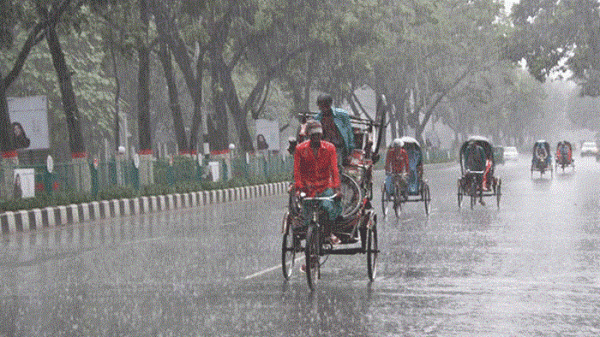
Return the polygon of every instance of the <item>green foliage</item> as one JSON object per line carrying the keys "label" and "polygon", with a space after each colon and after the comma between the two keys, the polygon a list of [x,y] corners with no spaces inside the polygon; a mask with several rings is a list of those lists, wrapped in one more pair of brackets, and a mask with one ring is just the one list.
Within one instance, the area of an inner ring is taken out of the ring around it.
{"label": "green foliage", "polygon": [[568,68],[582,85],[584,94],[593,96],[600,95],[600,91],[591,90],[587,94],[585,89],[597,87],[600,82],[600,77],[596,74],[600,73],[600,22],[599,9],[597,1],[559,1],[555,2],[533,1],[522,1],[513,6],[511,17],[515,25],[515,30],[505,41],[505,56],[516,63],[524,59],[530,72],[536,79],[543,81]]}
{"label": "green foliage", "polygon": [[[101,143],[97,139],[111,138],[114,110],[114,84],[111,78],[105,72],[103,67],[105,55],[101,37],[96,30],[89,28],[78,34],[70,34],[60,37],[68,64],[72,70],[72,77],[73,85],[77,98],[86,146],[91,152],[96,153],[100,150]],[[47,95],[49,104],[49,120],[53,149],[63,149],[64,153],[56,153],[58,158],[68,158],[69,152],[65,114],[62,109],[61,95],[56,75],[48,48],[46,44],[40,43],[31,52],[20,75],[7,91],[7,96]],[[19,31],[15,38],[12,48],[5,53],[0,53],[0,63],[12,65],[15,61],[19,50],[27,36],[27,31]]]}
{"label": "green foliage", "polygon": [[138,196],[138,192],[130,186],[120,186],[112,185],[112,186],[102,189],[98,191],[98,200],[108,200],[117,199],[130,198]]}
{"label": "green foliage", "polygon": [[[216,77],[215,90],[222,94],[233,92],[234,100],[227,100],[227,116],[234,117],[230,124],[236,126],[237,136],[227,135],[237,144],[245,127],[256,117],[278,119],[281,125],[289,122],[288,111],[309,108],[313,91],[326,91],[334,96],[336,104],[348,99],[355,89],[368,85],[387,96],[390,103],[413,113],[403,119],[416,129],[424,128],[431,118],[441,118],[457,130],[480,124],[495,130],[507,124],[517,110],[535,105],[537,90],[520,87],[520,81],[503,82],[510,70],[506,64],[499,65],[499,41],[513,41],[504,51],[514,60],[527,56],[532,73],[542,79],[566,52],[574,54],[569,64],[577,74],[588,74],[590,56],[597,50],[587,43],[594,35],[584,35],[579,28],[570,35],[568,27],[585,27],[584,14],[591,9],[586,1],[583,10],[567,4],[523,0],[514,15],[517,28],[507,25],[499,2],[490,0],[416,0],[411,2],[396,0],[323,0],[268,0],[216,1],[183,0],[163,3],[183,39],[190,56],[198,57],[206,76],[213,76],[211,47],[226,65]],[[94,154],[101,153],[102,139],[113,139],[115,76],[119,76],[121,87],[120,110],[132,118],[136,117],[136,49],[141,45],[152,45],[158,36],[153,16],[147,28],[140,18],[139,0],[104,0],[88,2],[77,11],[69,11],[58,26],[77,97],[87,149]],[[66,122],[62,111],[59,88],[47,47],[43,42],[33,50],[19,79],[9,89],[9,95],[18,96],[43,94],[49,96],[53,149],[67,149]],[[1,64],[12,64],[29,28],[39,20],[35,5],[51,3],[46,1],[0,1],[0,27],[14,27],[14,44],[6,53],[0,53]],[[173,139],[173,129],[160,66],[153,55],[152,100],[154,139],[163,142]],[[196,169],[194,160],[176,158],[176,167],[171,173],[166,162],[157,167],[157,190],[172,189],[168,182],[195,179]],[[193,108],[188,90],[180,69],[176,69],[183,119],[189,121]],[[538,29],[552,27],[551,33],[538,40],[536,34],[521,34],[529,23],[527,16],[537,16]],[[205,114],[215,110],[210,92],[204,96]],[[537,4],[551,5],[552,14],[538,14]],[[136,141],[136,121],[131,119],[129,131]],[[111,50],[116,52],[117,71],[113,74]],[[209,92],[210,79],[203,79],[203,92]],[[235,85],[230,86],[221,79],[230,74]],[[472,120],[473,124],[465,126],[458,119],[462,117]],[[438,98],[445,95],[442,105],[434,110]],[[574,43],[581,48],[564,48]]]}

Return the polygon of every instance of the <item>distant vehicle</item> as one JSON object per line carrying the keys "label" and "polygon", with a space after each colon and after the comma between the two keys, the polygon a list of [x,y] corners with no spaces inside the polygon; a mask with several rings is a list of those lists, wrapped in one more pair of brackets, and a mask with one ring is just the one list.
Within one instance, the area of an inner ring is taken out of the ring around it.
{"label": "distant vehicle", "polygon": [[557,142],[556,153],[555,167],[558,172],[558,167],[562,168],[563,173],[566,167],[571,167],[573,171],[575,167],[574,162],[572,155],[572,144],[568,141],[565,140]]}
{"label": "distant vehicle", "polygon": [[519,155],[518,151],[516,147],[508,146],[509,147],[504,147],[504,160],[518,160]]}
{"label": "distant vehicle", "polygon": [[595,156],[599,154],[598,149],[596,143],[596,142],[589,141],[583,143],[581,148],[581,152],[580,153],[582,157],[587,156]]}
{"label": "distant vehicle", "polygon": [[531,177],[533,177],[533,172],[536,171],[540,172],[540,179],[546,171],[550,171],[551,177],[552,179],[553,175],[552,154],[550,148],[550,146],[548,142],[544,140],[539,140],[534,143],[533,149],[531,169]]}
{"label": "distant vehicle", "polygon": [[[487,138],[479,136],[471,136],[464,142],[459,151],[459,161],[461,168],[461,177],[458,178],[457,185],[458,208],[462,207],[462,203],[463,197],[469,198],[471,210],[479,198],[481,205],[485,204],[481,198],[485,196],[495,196],[497,207],[500,207],[501,191],[501,179],[494,174],[496,163],[496,159],[493,146]],[[485,167],[482,171],[471,171],[472,168],[481,169],[481,161],[477,160],[470,146],[471,141],[482,148],[486,158]]]}

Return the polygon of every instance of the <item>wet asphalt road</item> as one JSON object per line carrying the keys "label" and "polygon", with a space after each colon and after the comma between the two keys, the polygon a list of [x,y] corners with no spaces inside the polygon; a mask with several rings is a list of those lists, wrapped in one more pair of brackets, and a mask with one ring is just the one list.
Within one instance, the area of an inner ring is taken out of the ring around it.
{"label": "wet asphalt road", "polygon": [[[555,174],[553,179],[530,177],[528,158],[498,167],[497,174],[503,181],[500,209],[491,198],[484,206],[458,208],[456,194],[457,165],[437,165],[425,167],[433,198],[431,216],[425,217],[422,203],[406,204],[398,220],[394,215],[379,219],[379,269],[375,282],[368,282],[365,255],[331,256],[325,265],[318,291],[309,292],[304,275],[296,269],[290,282],[284,282],[280,270],[281,240],[280,227],[286,204],[285,196],[127,218],[0,236],[0,336],[298,336],[600,336],[600,251],[599,190],[600,165],[592,159],[576,157],[576,173]],[[375,210],[380,213],[379,197],[382,175],[376,175]]]}

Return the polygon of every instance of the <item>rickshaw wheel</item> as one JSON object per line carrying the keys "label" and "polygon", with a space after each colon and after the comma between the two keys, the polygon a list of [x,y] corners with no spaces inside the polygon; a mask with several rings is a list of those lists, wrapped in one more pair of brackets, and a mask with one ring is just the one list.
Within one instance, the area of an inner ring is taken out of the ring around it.
{"label": "rickshaw wheel", "polygon": [[317,286],[317,282],[320,277],[320,250],[321,244],[320,232],[314,224],[310,224],[307,232],[305,250],[305,257],[307,282],[310,289],[312,291],[316,290]]}
{"label": "rickshaw wheel", "polygon": [[429,215],[429,203],[431,199],[430,194],[430,189],[428,185],[429,184],[423,183],[422,186],[422,198],[424,203],[425,211],[426,215]]}
{"label": "rickshaw wheel", "polygon": [[395,186],[395,190],[393,196],[393,206],[394,212],[396,217],[399,217],[401,210],[401,198],[399,188],[398,186]]}
{"label": "rickshaw wheel", "polygon": [[461,179],[459,178],[457,182],[457,191],[458,207],[461,208],[462,204],[463,196],[463,192],[461,183]]}
{"label": "rickshaw wheel", "polygon": [[286,280],[289,280],[292,274],[295,262],[295,256],[297,248],[295,245],[295,240],[292,225],[289,218],[290,214],[286,212],[284,219],[284,231],[282,243],[282,269],[283,275]]}
{"label": "rickshaw wheel", "polygon": [[498,183],[498,184],[496,188],[496,197],[497,205],[498,209],[500,207],[501,193],[501,181],[499,178]]}
{"label": "rickshaw wheel", "polygon": [[386,203],[387,201],[386,194],[385,183],[382,188],[381,207],[382,205],[382,216],[385,218],[387,215]]}
{"label": "rickshaw wheel", "polygon": [[361,189],[355,180],[346,174],[341,174],[340,176],[342,193],[343,195],[341,202],[342,202],[343,211],[342,216],[347,217],[354,215],[358,212],[362,204],[363,197]]}
{"label": "rickshaw wheel", "polygon": [[367,269],[369,280],[371,281],[375,280],[377,268],[378,248],[377,226],[376,215],[371,213],[368,220],[367,225],[366,245],[367,261]]}
{"label": "rickshaw wheel", "polygon": [[477,199],[477,184],[475,180],[471,178],[470,183],[469,189],[470,201],[470,208],[473,209]]}

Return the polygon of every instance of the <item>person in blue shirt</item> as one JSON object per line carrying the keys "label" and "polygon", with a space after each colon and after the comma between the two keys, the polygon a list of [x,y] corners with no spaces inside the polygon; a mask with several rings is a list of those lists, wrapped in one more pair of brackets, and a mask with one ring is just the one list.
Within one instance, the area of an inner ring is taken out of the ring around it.
{"label": "person in blue shirt", "polygon": [[338,159],[338,165],[346,165],[348,156],[352,153],[352,151],[355,147],[355,141],[349,114],[343,109],[331,107],[333,102],[331,95],[327,94],[320,94],[317,99],[317,104],[320,110],[320,111],[315,117],[315,119],[321,122],[323,130],[323,140],[333,143],[336,148]]}

